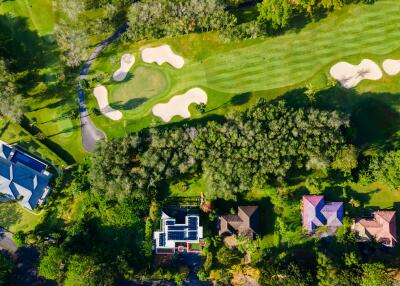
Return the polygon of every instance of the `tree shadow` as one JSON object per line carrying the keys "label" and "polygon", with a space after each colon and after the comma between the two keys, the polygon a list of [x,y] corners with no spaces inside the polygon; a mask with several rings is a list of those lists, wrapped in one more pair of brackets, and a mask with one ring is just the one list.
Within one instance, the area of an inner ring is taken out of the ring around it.
{"label": "tree shadow", "polygon": [[351,117],[351,127],[356,131],[354,141],[355,144],[360,146],[369,143],[378,143],[385,142],[400,129],[400,114],[387,104],[374,98],[371,98],[364,100],[354,107]]}
{"label": "tree shadow", "polygon": [[252,95],[252,93],[250,92],[246,92],[233,96],[230,100],[230,104],[236,106],[244,104],[248,102]]}
{"label": "tree shadow", "polygon": [[[128,72],[126,75],[126,76],[122,81],[118,81],[119,84],[122,84],[128,82],[134,78],[135,77],[133,73],[132,72]],[[107,82],[104,84],[108,85],[111,84],[115,84],[116,81],[114,80],[112,76],[111,76]]]}
{"label": "tree shadow", "polygon": [[[61,158],[68,164],[72,164],[75,163],[75,160],[69,152],[68,152],[58,144],[52,141],[47,138],[46,138],[41,142],[44,144]],[[29,120],[24,116],[22,119],[21,124],[22,127],[27,130],[30,134],[35,135],[41,132],[41,131],[38,127],[31,125]]]}
{"label": "tree shadow", "polygon": [[116,109],[121,110],[130,110],[138,107],[148,100],[148,98],[135,98],[128,100],[129,101],[123,103],[120,101],[112,103],[111,106]]}
{"label": "tree shadow", "polygon": [[73,132],[73,131],[81,128],[81,126],[79,125],[75,125],[75,126],[68,128],[64,129],[61,131],[48,136],[48,138],[49,138],[62,134]]}
{"label": "tree shadow", "polygon": [[295,108],[317,108],[322,110],[337,111],[349,115],[350,121],[350,134],[346,134],[352,143],[360,147],[367,145],[391,145],[395,146],[397,138],[395,134],[400,130],[400,113],[391,106],[400,106],[400,94],[392,93],[371,93],[373,92],[359,93],[353,89],[346,89],[337,85],[320,91],[316,94],[316,99],[313,103],[308,99],[304,93],[305,89],[297,89],[287,92],[279,99],[273,101],[285,100],[288,106]]}
{"label": "tree shadow", "polygon": [[12,285],[31,285],[54,286],[58,284],[54,281],[46,280],[46,279],[38,275],[38,269],[37,269],[40,258],[38,249],[34,246],[23,246],[18,249],[16,253],[16,263],[19,267],[16,267]]}
{"label": "tree shadow", "polygon": [[57,47],[51,36],[40,37],[37,32],[29,30],[27,19],[22,17],[17,17],[10,14],[0,15],[0,56],[11,60],[10,67],[13,72],[27,72],[25,76],[21,79],[25,89],[28,83],[32,87],[35,83],[35,71],[38,69],[48,67],[56,63],[58,59]]}
{"label": "tree shadow", "polygon": [[301,108],[310,107],[310,102],[309,100],[304,93],[307,90],[304,88],[297,88],[299,89],[294,89],[287,92],[282,95],[281,97],[271,100],[271,102],[276,102],[282,100],[284,100],[288,106],[295,108]]}
{"label": "tree shadow", "polygon": [[[215,114],[211,114],[200,118],[192,119],[185,119],[175,122],[174,122],[165,123],[163,124],[156,127],[161,130],[165,129],[176,128],[186,128],[206,125],[208,121],[214,121],[218,123],[221,123],[227,120],[224,116]],[[150,127],[147,128],[142,130],[148,130]]]}

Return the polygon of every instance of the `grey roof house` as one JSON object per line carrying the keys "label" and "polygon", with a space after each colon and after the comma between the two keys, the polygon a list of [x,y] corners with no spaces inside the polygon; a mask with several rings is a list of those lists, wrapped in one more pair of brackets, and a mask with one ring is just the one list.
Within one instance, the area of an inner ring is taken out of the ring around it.
{"label": "grey roof house", "polygon": [[254,239],[259,232],[259,221],[258,206],[238,206],[238,213],[234,215],[224,215],[219,217],[219,221],[218,225],[219,231],[219,235],[223,236],[236,234],[246,236],[250,239]]}
{"label": "grey roof house", "polygon": [[11,146],[0,140],[0,193],[8,198],[16,200],[21,199],[21,205],[29,210],[33,210],[37,205],[42,203],[50,190],[48,185],[52,174],[46,170],[48,166],[44,163],[23,151],[17,147]]}

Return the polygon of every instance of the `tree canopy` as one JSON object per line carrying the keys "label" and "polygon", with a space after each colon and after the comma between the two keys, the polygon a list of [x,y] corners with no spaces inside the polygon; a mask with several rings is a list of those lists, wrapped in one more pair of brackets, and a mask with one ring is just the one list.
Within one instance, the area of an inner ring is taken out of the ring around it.
{"label": "tree canopy", "polygon": [[178,1],[159,0],[155,1],[143,1],[133,3],[129,10],[127,15],[129,26],[127,37],[131,40],[139,40],[153,38],[169,37],[182,34],[187,34],[193,32],[216,30],[222,30],[233,26],[236,22],[236,18],[225,11],[225,6],[219,0],[198,0]]}
{"label": "tree canopy", "polygon": [[15,122],[20,122],[23,115],[24,109],[24,104],[22,96],[17,93],[16,80],[16,75],[9,70],[6,64],[5,60],[0,58],[0,115],[6,117]]}

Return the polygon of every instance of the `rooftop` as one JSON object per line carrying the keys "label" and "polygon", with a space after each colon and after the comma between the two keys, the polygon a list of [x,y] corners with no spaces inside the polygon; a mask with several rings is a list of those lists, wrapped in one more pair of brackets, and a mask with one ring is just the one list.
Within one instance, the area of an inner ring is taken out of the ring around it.
{"label": "rooftop", "polygon": [[303,227],[309,231],[314,231],[316,227],[325,225],[328,226],[342,226],[343,212],[343,202],[332,202],[326,203],[323,196],[306,195],[303,196],[302,215],[303,223]]}
{"label": "rooftop", "polygon": [[192,214],[186,214],[184,223],[178,223],[175,218],[170,216],[164,212],[162,212],[161,221],[161,227],[160,231],[155,231],[153,237],[156,243],[156,248],[157,254],[159,249],[170,249],[173,254],[175,247],[176,242],[199,243],[203,236],[203,229],[200,225],[200,219],[198,215]]}
{"label": "rooftop", "polygon": [[0,193],[12,199],[18,199],[22,198],[21,203],[23,207],[33,210],[45,197],[48,193],[48,185],[51,177],[50,173],[46,171],[47,165],[30,155],[16,147],[11,146],[0,140]]}
{"label": "rooftop", "polygon": [[238,206],[238,214],[232,215],[232,214],[220,216],[219,219],[219,235],[231,235],[235,233],[237,234],[246,236],[253,240],[258,233],[259,223],[258,210],[258,206]]}
{"label": "rooftop", "polygon": [[373,218],[362,218],[354,220],[352,227],[352,230],[357,233],[359,237],[363,239],[370,240],[373,238],[380,242],[384,245],[389,247],[393,247],[397,241],[396,218],[396,211],[377,211],[373,213]]}

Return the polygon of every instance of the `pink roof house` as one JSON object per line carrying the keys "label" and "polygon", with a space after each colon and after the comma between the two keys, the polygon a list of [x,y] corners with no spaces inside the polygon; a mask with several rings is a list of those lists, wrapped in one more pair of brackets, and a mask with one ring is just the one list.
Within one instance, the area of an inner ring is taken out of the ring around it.
{"label": "pink roof house", "polygon": [[324,196],[318,195],[304,195],[303,198],[302,211],[303,227],[309,231],[314,231],[316,227],[321,226],[342,226],[343,214],[343,202],[335,202],[325,203]]}
{"label": "pink roof house", "polygon": [[373,218],[367,219],[363,218],[354,220],[351,229],[358,234],[359,237],[366,240],[370,240],[374,238],[379,242],[388,247],[393,247],[397,241],[396,224],[396,211],[377,211],[373,213]]}

